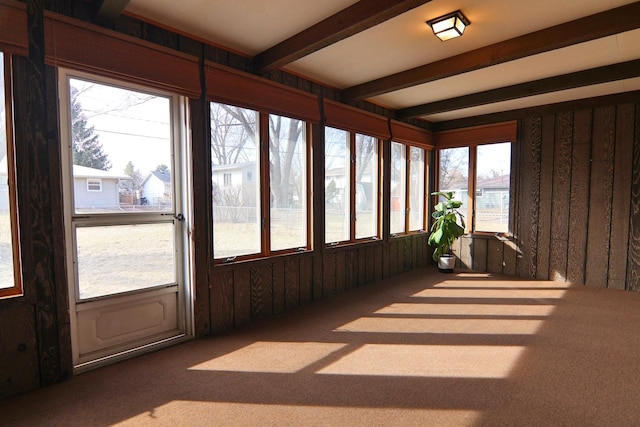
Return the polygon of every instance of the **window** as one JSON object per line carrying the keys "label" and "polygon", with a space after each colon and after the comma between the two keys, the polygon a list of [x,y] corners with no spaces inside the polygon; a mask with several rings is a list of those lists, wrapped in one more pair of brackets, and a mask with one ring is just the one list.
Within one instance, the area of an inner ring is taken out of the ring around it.
{"label": "window", "polygon": [[92,192],[98,192],[102,191],[102,180],[100,179],[87,179],[87,191]]}
{"label": "window", "polygon": [[371,136],[357,133],[351,133],[326,126],[325,131],[325,243],[334,244],[368,238],[379,238],[379,140]]}
{"label": "window", "polygon": [[[303,121],[277,115],[261,113],[253,110],[212,102],[210,106],[211,112],[211,131],[214,255],[215,260],[231,261],[241,257],[265,256],[275,252],[292,251],[309,248],[308,205],[308,140],[309,130],[307,124]],[[232,180],[234,175],[239,181]]]}
{"label": "window", "polygon": [[396,234],[407,233],[411,231],[425,230],[425,185],[426,179],[425,170],[425,149],[397,142],[391,142],[391,178],[390,221],[390,234]]}
{"label": "window", "polygon": [[463,205],[460,211],[465,216],[467,231],[478,232],[509,232],[509,211],[511,142],[485,144],[469,147],[450,148],[439,150],[439,183],[438,188],[442,191],[452,191],[457,199],[462,201]]}
{"label": "window", "polygon": [[9,76],[9,62],[0,51],[0,112],[0,298],[22,295],[22,287],[18,230],[18,226],[14,150],[12,128],[8,123],[12,123],[11,102],[5,102],[10,100],[10,85],[5,76]]}

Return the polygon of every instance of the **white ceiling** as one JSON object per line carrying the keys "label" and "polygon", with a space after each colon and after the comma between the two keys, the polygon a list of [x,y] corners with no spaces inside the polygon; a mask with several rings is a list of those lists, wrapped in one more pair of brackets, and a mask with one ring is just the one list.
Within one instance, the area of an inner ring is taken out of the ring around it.
{"label": "white ceiling", "polygon": [[[284,69],[340,89],[347,88],[539,30],[635,2],[631,0],[532,0],[434,0],[286,65]],[[126,12],[155,23],[178,30],[251,57],[269,48],[353,4],[355,0],[330,0],[316,1],[282,0],[130,0]],[[639,29],[473,71],[372,97],[368,100],[393,109],[404,108],[540,79],[640,58],[640,29]],[[424,116],[429,121],[442,121],[532,106],[640,89],[640,78],[596,85]],[[425,21],[460,8],[472,23],[461,37],[443,43],[435,37]]]}

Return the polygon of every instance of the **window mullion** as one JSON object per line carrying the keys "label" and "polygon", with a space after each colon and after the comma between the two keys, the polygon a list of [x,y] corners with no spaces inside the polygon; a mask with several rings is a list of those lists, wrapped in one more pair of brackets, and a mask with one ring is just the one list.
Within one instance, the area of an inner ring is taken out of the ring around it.
{"label": "window mullion", "polygon": [[413,208],[410,201],[411,191],[411,145],[405,145],[405,161],[406,159],[405,168],[405,233],[409,233],[410,229],[410,213]]}
{"label": "window mullion", "polygon": [[477,150],[477,146],[469,146],[469,156],[468,187],[468,214],[470,218],[467,219],[466,230],[468,232],[473,232],[475,229],[475,204],[476,188]]}
{"label": "window mullion", "polygon": [[260,190],[260,197],[262,205],[261,212],[262,221],[261,226],[261,252],[265,255],[269,255],[271,246],[270,241],[270,202],[271,198],[270,173],[269,161],[270,149],[269,115],[265,113],[260,113],[259,116],[260,166],[261,181]]}
{"label": "window mullion", "polygon": [[356,235],[356,137],[355,133],[351,132],[349,133],[350,141],[350,145],[349,162],[350,166],[349,170],[350,180],[349,178],[350,192],[350,241],[355,241]]}

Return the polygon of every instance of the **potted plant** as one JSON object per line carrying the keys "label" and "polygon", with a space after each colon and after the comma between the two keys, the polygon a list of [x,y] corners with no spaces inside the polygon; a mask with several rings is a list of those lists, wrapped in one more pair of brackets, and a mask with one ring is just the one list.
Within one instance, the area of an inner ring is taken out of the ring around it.
{"label": "potted plant", "polygon": [[[435,248],[433,254],[433,258],[438,264],[439,271],[444,272],[452,272],[455,265],[455,258],[451,252],[451,248],[454,242],[465,233],[463,215],[457,210],[462,206],[462,202],[453,199],[454,192],[435,192],[431,194],[442,198],[434,207],[432,216],[435,220],[431,228],[431,233],[429,237],[428,243]],[[458,217],[462,225],[458,224]]]}

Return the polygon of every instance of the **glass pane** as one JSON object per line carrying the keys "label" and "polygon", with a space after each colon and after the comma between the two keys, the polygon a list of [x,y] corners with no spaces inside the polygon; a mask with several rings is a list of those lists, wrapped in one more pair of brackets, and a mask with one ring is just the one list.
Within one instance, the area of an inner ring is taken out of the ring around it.
{"label": "glass pane", "polygon": [[14,272],[11,219],[9,190],[8,181],[8,168],[6,130],[6,121],[4,81],[4,62],[3,53],[0,51],[0,289],[14,288]]}
{"label": "glass pane", "polygon": [[[76,213],[103,213],[153,211],[173,211],[172,176],[170,167],[172,163],[171,142],[172,136],[170,102],[169,98],[72,78],[70,84],[71,133],[73,154],[74,204]],[[101,182],[101,187],[89,185],[97,180]]]}
{"label": "glass pane", "polygon": [[390,224],[390,231],[392,234],[405,233],[406,191],[406,146],[403,144],[391,142],[391,171]]}
{"label": "glass pane", "polygon": [[454,192],[454,198],[462,202],[462,207],[458,210],[464,217],[465,223],[468,218],[468,193],[469,149],[465,147],[458,148],[444,149],[439,151],[440,158],[439,169],[439,191],[450,191]]}
{"label": "glass pane", "polygon": [[511,148],[511,143],[498,143],[496,144],[481,145],[477,147],[477,163],[475,208],[476,212],[475,225],[475,231],[508,232],[509,212],[510,170]]}
{"label": "glass pane", "polygon": [[355,186],[356,192],[355,196],[356,208],[356,238],[378,237],[378,142],[376,138],[369,136],[360,134],[356,134],[356,144],[355,153],[356,171]]}
{"label": "glass pane", "polygon": [[258,113],[252,110],[211,102],[211,142],[214,258],[222,258],[259,253],[261,249],[260,226],[261,222],[260,199],[260,177],[258,147]]}
{"label": "glass pane", "polygon": [[350,161],[350,137],[348,132],[326,126],[325,131],[325,243],[331,243],[350,240]]}
{"label": "glass pane", "polygon": [[174,250],[173,223],[152,224],[87,227],[78,227],[76,231],[79,298],[84,299],[142,289],[160,285],[175,283],[176,279]]}
{"label": "glass pane", "polygon": [[270,227],[271,251],[307,247],[307,220],[306,133],[306,122],[270,114],[269,118],[270,138],[269,148],[270,180]]}
{"label": "glass pane", "polygon": [[409,186],[410,196],[410,210],[409,229],[412,231],[425,229],[424,221],[425,183],[425,150],[417,147],[410,147],[410,182]]}

